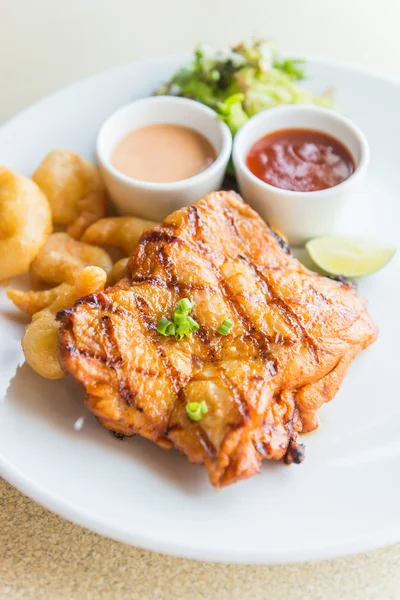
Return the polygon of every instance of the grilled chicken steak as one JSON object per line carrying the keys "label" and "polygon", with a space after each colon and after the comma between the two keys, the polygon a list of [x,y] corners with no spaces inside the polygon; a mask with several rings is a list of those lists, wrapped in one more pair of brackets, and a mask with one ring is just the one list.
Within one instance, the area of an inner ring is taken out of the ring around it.
{"label": "grilled chicken steak", "polygon": [[[195,463],[205,463],[213,486],[226,485],[260,472],[261,460],[268,458],[298,463],[303,459],[303,447],[298,442],[299,431],[309,432],[318,426],[317,409],[336,395],[349,364],[359,352],[375,340],[378,331],[367,313],[365,301],[358,297],[352,284],[323,277],[308,270],[292,257],[289,248],[260,217],[233,192],[218,192],[172,214],[159,226],[144,232],[128,267],[129,275],[114,287],[81,299],[71,308],[60,312],[59,356],[62,365],[85,389],[87,406],[106,428],[124,435],[140,434],[165,448],[175,447]],[[191,315],[200,325],[199,331],[180,341],[157,334],[156,325],[161,317],[171,318],[179,300],[186,297],[195,303]],[[199,421],[190,420],[186,411],[187,402],[206,402],[209,412]],[[224,319],[231,319],[234,324],[227,337],[216,332]]]}

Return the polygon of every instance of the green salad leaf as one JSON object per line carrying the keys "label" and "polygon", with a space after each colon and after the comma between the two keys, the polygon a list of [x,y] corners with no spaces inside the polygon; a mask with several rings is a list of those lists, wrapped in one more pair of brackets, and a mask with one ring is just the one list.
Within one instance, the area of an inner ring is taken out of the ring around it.
{"label": "green salad leaf", "polygon": [[211,53],[200,47],[195,50],[193,61],[176,72],[171,79],[156,92],[157,95],[175,95],[193,99],[212,107],[227,124],[234,136],[248,118],[261,111],[282,104],[315,104],[327,107],[333,107],[332,93],[316,96],[302,87],[298,82],[305,78],[305,61],[296,58],[282,59],[278,56],[277,48],[273,40],[255,40],[252,44],[242,43],[234,46],[227,52],[220,51]]}

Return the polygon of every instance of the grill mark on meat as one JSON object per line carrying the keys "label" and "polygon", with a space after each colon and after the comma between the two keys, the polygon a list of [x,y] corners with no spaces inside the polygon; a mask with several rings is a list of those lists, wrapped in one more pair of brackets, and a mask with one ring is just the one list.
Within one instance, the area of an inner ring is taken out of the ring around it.
{"label": "grill mark on meat", "polygon": [[100,309],[107,313],[111,313],[117,315],[127,318],[130,318],[131,314],[127,310],[120,306],[115,304],[109,296],[103,292],[99,292],[84,297],[76,301],[73,308],[67,310],[72,310],[76,307],[84,305],[91,308]]}
{"label": "grill mark on meat", "polygon": [[175,424],[171,426],[167,425],[167,426],[163,434],[165,436],[163,437],[168,437],[169,433],[172,432],[178,431],[182,431],[183,427],[179,424]]}
{"label": "grill mark on meat", "polygon": [[281,238],[277,232],[273,229],[269,223],[266,223],[272,235],[276,240],[279,244],[282,249],[286,254],[291,255],[291,252],[290,247],[286,241]]}
{"label": "grill mark on meat", "polygon": [[[261,332],[257,331],[254,323],[248,315],[243,310],[241,305],[231,292],[224,278],[221,274],[218,268],[212,260],[207,251],[202,245],[197,244],[196,248],[207,261],[217,280],[219,288],[232,311],[241,322],[243,327],[247,332],[254,345],[256,346],[260,354],[266,362],[270,362],[275,363],[275,359],[271,354],[269,350],[269,344],[267,338]],[[191,234],[196,242],[200,236],[202,226],[199,213],[197,207],[189,207],[195,209],[196,218],[192,217],[190,222],[193,229]],[[192,210],[190,214],[194,215]]]}
{"label": "grill mark on meat", "polygon": [[136,393],[132,389],[130,383],[127,378],[123,377],[123,378],[119,377],[117,372],[118,391],[120,396],[126,403],[130,407],[134,407],[140,412],[144,412],[143,408],[140,407],[135,404]]}
{"label": "grill mark on meat", "polygon": [[[78,356],[89,359],[104,363],[108,367],[112,368],[119,365],[106,357],[92,352],[88,350],[84,350],[70,344],[66,344],[65,349],[70,356]],[[161,376],[158,372],[141,367],[134,367],[130,366],[130,371],[144,376],[144,377],[155,378]]]}
{"label": "grill mark on meat", "polygon": [[[177,393],[181,390],[180,374],[165,354],[161,345],[155,337],[150,337],[151,340],[155,348],[158,355],[162,361],[163,367],[168,376],[176,393]],[[140,296],[134,293],[134,296],[138,311],[142,322],[146,328],[151,331],[156,331],[156,326],[149,313],[149,307],[147,302]]]}
{"label": "grill mark on meat", "polygon": [[304,341],[310,353],[312,360],[317,363],[319,362],[318,346],[312,339],[295,314],[285,301],[280,298],[276,296],[270,300],[270,303],[276,306],[291,325],[297,333]]}
{"label": "grill mark on meat", "polygon": [[236,225],[234,215],[230,209],[226,206],[224,206],[223,209],[223,213],[225,217],[226,220],[233,231],[236,238],[242,239]]}
{"label": "grill mark on meat", "polygon": [[320,300],[324,304],[331,304],[331,300],[324,295],[324,294],[320,292],[310,283],[310,286],[309,284],[308,288],[316,299]]}
{"label": "grill mark on meat", "polygon": [[249,421],[250,419],[250,409],[248,405],[247,401],[245,397],[239,389],[231,380],[224,370],[220,368],[219,375],[222,381],[230,391],[238,408],[240,414],[244,422]]}
{"label": "grill mark on meat", "polygon": [[[163,435],[168,438],[169,432],[180,431],[183,429],[182,424],[176,423],[173,425],[169,425],[171,417],[174,412],[175,408],[172,403],[167,419],[167,424]],[[182,405],[186,405],[186,396],[185,391],[182,386],[177,393],[177,403]]]}
{"label": "grill mark on meat", "polygon": [[78,356],[98,361],[103,363],[107,366],[111,367],[112,365],[108,363],[107,357],[97,354],[91,352],[87,350],[83,350],[69,343],[64,346],[67,353],[72,357]]}
{"label": "grill mark on meat", "polygon": [[196,239],[198,236],[200,221],[198,208],[193,205],[189,206],[187,213],[188,219],[188,220],[193,238]]}
{"label": "grill mark on meat", "polygon": [[114,371],[116,376],[119,394],[122,400],[130,407],[135,408],[141,412],[143,412],[143,410],[135,404],[136,392],[133,390],[127,377],[123,376],[120,371],[120,369],[124,362],[123,358],[120,351],[118,341],[115,335],[114,327],[111,319],[109,315],[103,315],[100,320],[100,328],[103,338],[103,342],[108,364]]}
{"label": "grill mark on meat", "polygon": [[168,287],[173,289],[177,294],[180,294],[180,286],[175,274],[173,271],[174,267],[173,263],[171,259],[168,255],[166,251],[165,247],[157,248],[156,255],[158,261],[162,267],[164,271],[165,275],[167,279]]}
{"label": "grill mark on meat", "polygon": [[346,277],[342,275],[325,275],[327,278],[339,283],[343,288],[355,291],[357,290],[357,285],[355,281],[351,280]]}
{"label": "grill mark on meat", "polygon": [[103,336],[103,340],[105,352],[107,360],[107,364],[114,368],[122,366],[124,361],[119,348],[118,342],[116,338],[112,321],[109,315],[103,315],[100,320],[100,330]]}
{"label": "grill mark on meat", "polygon": [[[269,303],[279,306],[281,312],[289,321],[292,326],[303,339],[309,349],[312,360],[318,363],[318,349],[316,345],[300,322],[295,314],[285,302],[274,294],[269,285],[264,275],[259,267],[255,264],[247,257],[242,248],[240,248],[241,258],[245,257],[247,262],[252,269],[257,280],[264,283],[267,289],[269,298]],[[243,242],[236,226],[234,216],[230,210],[224,207],[224,215],[228,223],[236,236],[239,247]],[[267,222],[267,225],[274,238],[278,241],[283,249],[287,248],[290,255],[290,248],[271,227]],[[274,362],[274,368],[276,368],[276,362]]]}
{"label": "grill mark on meat", "polygon": [[149,314],[148,310],[149,308],[148,304],[144,298],[137,294],[134,294],[134,298],[141,318],[142,323],[148,331],[156,331],[156,324],[153,318]]}
{"label": "grill mark on meat", "polygon": [[200,427],[198,427],[197,432],[198,437],[200,443],[202,447],[214,463],[216,459],[218,454],[217,450],[214,445],[209,438],[206,432]]}
{"label": "grill mark on meat", "polygon": [[[144,283],[152,285],[166,289],[172,289],[176,290],[176,284],[171,284],[165,280],[149,276],[143,276],[139,277],[135,277],[131,279],[131,284],[140,284]],[[181,290],[192,291],[211,291],[213,290],[212,286],[205,284],[192,284],[183,282],[179,282],[179,287]]]}
{"label": "grill mark on meat", "polygon": [[[249,407],[245,398],[238,388],[230,379],[223,369],[218,368],[218,374],[221,380],[230,391],[237,405],[243,421],[248,421],[250,417]],[[192,205],[188,209],[188,220],[191,230],[192,237],[195,242],[198,242],[201,225],[198,208]],[[196,334],[205,346],[210,363],[215,364],[218,358],[216,352],[216,348],[212,347],[209,334],[205,328],[201,328]],[[164,261],[163,266],[166,273],[167,277],[171,277],[170,269],[171,267],[170,263]],[[206,256],[207,261],[212,267],[215,273],[217,267],[210,261],[209,256]],[[222,279],[218,270],[216,274],[219,283]],[[184,390],[181,390],[180,394],[184,394]],[[201,254],[204,255],[203,251],[200,249]],[[255,337],[252,334],[251,339]]]}
{"label": "grill mark on meat", "polygon": [[224,296],[236,316],[241,322],[249,337],[257,348],[260,355],[265,362],[271,363],[275,366],[276,359],[271,353],[268,337],[261,332],[257,330],[253,320],[244,312],[240,303],[236,301],[224,279],[221,276],[214,264],[210,262],[212,269],[215,271],[218,278],[219,285],[222,290]]}
{"label": "grill mark on meat", "polygon": [[[254,323],[241,309],[240,303],[236,302],[219,270],[202,247],[197,246],[202,254],[206,259],[214,273],[225,298],[241,322],[247,332],[249,339],[257,348],[260,354],[264,359],[272,375],[276,374],[276,370],[274,364],[275,360],[271,355],[265,342],[266,336],[256,331]],[[230,391],[238,407],[241,416],[244,422],[250,420],[250,410],[246,398],[235,384],[231,380],[224,370],[219,368],[218,373],[222,381]],[[188,211],[188,218],[193,239],[197,241],[201,235],[201,223],[199,211],[197,207],[191,206]],[[208,334],[202,331],[202,340],[206,345],[210,358],[210,362],[214,364],[217,359],[214,349],[211,346]],[[235,234],[239,235],[232,215],[230,224],[235,230]],[[267,285],[263,282],[262,289],[267,293],[269,293]],[[227,212],[224,207],[225,214]]]}
{"label": "grill mark on meat", "polygon": [[156,244],[161,242],[169,244],[174,243],[178,244],[178,245],[182,243],[182,239],[168,231],[165,231],[165,229],[156,227],[156,228],[148,230],[142,236],[139,242],[139,245],[142,246],[152,243]]}
{"label": "grill mark on meat", "polygon": [[170,289],[170,287],[166,281],[162,279],[157,278],[150,276],[136,276],[138,277],[131,278],[131,284],[138,284],[147,283],[151,285],[155,285],[155,286],[164,288],[165,289]]}
{"label": "grill mark on meat", "polygon": [[[218,347],[212,344],[212,339],[206,328],[202,328],[196,333],[197,335],[201,333],[200,338],[205,347],[208,359],[211,364],[217,368],[217,375],[221,381],[231,393],[238,408],[243,421],[248,421],[250,418],[250,411],[245,397],[236,385],[231,380],[225,371],[220,366],[215,364],[219,359]],[[196,357],[192,356],[192,359],[201,360]]]}

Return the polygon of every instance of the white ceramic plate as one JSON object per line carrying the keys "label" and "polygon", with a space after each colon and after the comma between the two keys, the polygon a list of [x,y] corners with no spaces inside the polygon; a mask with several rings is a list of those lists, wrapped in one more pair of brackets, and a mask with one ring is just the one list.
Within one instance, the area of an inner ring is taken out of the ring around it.
{"label": "white ceramic plate", "polygon": [[[166,452],[139,437],[123,442],[116,440],[83,408],[81,392],[70,380],[51,382],[40,378],[24,365],[20,344],[24,323],[2,293],[0,308],[0,398],[0,466],[4,477],[26,494],[66,518],[106,536],[153,550],[199,559],[253,563],[276,563],[332,557],[395,542],[400,538],[399,498],[400,494],[399,460],[400,456],[399,347],[400,254],[390,266],[360,284],[360,292],[369,298],[370,308],[381,329],[378,343],[357,358],[335,400],[321,410],[321,428],[304,439],[308,454],[303,465],[289,467],[274,463],[264,464],[261,475],[219,491],[212,490],[204,468],[191,465],[175,451]],[[78,83],[37,103],[0,129],[0,163],[29,175],[47,151],[57,147],[67,147],[92,157],[96,133],[104,117],[129,100],[149,94],[188,57],[175,56],[119,67]],[[334,85],[340,109],[352,117],[365,132],[371,145],[372,163],[368,177],[350,209],[341,230],[367,233],[400,243],[398,143],[400,138],[400,87],[373,75],[333,65],[311,62],[307,84],[317,91]],[[75,431],[73,425],[83,415],[83,429]]]}

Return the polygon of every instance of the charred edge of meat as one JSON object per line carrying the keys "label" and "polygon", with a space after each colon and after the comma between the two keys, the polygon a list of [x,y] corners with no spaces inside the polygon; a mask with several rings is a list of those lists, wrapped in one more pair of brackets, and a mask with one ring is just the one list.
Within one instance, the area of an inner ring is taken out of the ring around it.
{"label": "charred edge of meat", "polygon": [[125,435],[121,433],[114,431],[110,431],[110,434],[114,436],[117,439],[121,441],[124,441],[128,436]]}
{"label": "charred edge of meat", "polygon": [[143,409],[139,407],[135,404],[136,393],[132,390],[131,390],[129,382],[126,378],[122,378],[118,377],[118,373],[116,373],[117,377],[117,381],[119,394],[122,400],[124,400],[126,404],[130,407],[134,408],[140,412],[143,412]]}
{"label": "charred edge of meat", "polygon": [[264,441],[262,441],[258,440],[254,442],[254,446],[256,450],[263,458],[268,458],[271,454],[271,450],[268,443]]}
{"label": "charred edge of meat", "polygon": [[63,309],[57,312],[55,316],[56,321],[67,324],[70,320],[73,314],[73,313],[72,309],[68,308],[70,309]]}
{"label": "charred edge of meat", "polygon": [[80,298],[76,301],[74,306],[79,306],[85,304],[90,307],[93,308],[106,310],[108,309],[109,301],[107,297],[103,293],[99,292]]}
{"label": "charred edge of meat", "polygon": [[150,243],[157,243],[162,242],[170,244],[173,243],[177,243],[179,244],[183,242],[179,237],[167,231],[161,229],[155,228],[156,229],[151,229],[144,233],[139,241],[139,245],[144,245]]}
{"label": "charred edge of meat", "polygon": [[267,223],[268,226],[270,231],[273,236],[278,242],[281,247],[285,253],[291,255],[291,251],[288,243],[281,238],[277,232],[273,229],[269,223]]}
{"label": "charred edge of meat", "polygon": [[304,461],[305,455],[305,446],[302,444],[297,444],[292,438],[289,442],[286,453],[284,457],[285,464],[289,465],[293,463],[295,464],[299,464]]}
{"label": "charred edge of meat", "polygon": [[356,282],[350,279],[343,275],[326,275],[326,277],[332,280],[336,281],[346,287],[349,287],[355,289],[353,290],[357,290],[357,286]]}

